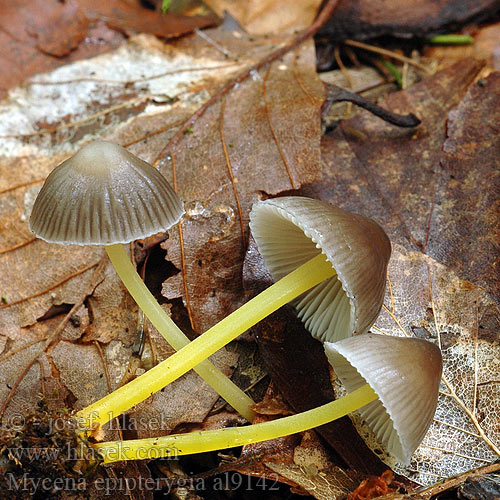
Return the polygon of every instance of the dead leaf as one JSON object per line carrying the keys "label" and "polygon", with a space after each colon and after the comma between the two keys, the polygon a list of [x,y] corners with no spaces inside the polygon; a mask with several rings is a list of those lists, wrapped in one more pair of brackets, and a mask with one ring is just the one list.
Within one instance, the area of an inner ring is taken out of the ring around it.
{"label": "dead leaf", "polygon": [[[447,67],[460,60],[466,58],[474,58],[487,61],[487,65],[496,70],[500,70],[500,23],[496,23],[490,25],[480,26],[472,30],[471,34],[474,38],[474,43],[464,46],[430,46],[426,48],[423,54],[426,58],[438,63],[440,68]],[[465,28],[464,31],[468,32],[471,31]]]}
{"label": "dead leaf", "polygon": [[[362,113],[345,123],[324,141],[324,159],[329,158],[322,183],[308,186],[303,192],[376,218],[388,232],[393,242],[393,252],[389,272],[391,286],[386,297],[386,308],[376,323],[375,330],[394,335],[411,334],[441,342],[445,364],[443,385],[434,424],[408,468],[397,467],[396,471],[421,484],[426,484],[498,459],[499,439],[495,409],[499,396],[496,381],[500,379],[500,365],[495,360],[500,358],[497,342],[498,318],[498,287],[495,265],[498,255],[490,241],[496,230],[494,191],[489,186],[497,184],[498,158],[489,159],[489,147],[496,148],[497,134],[489,126],[475,125],[477,119],[494,124],[498,76],[492,75],[479,85],[473,82],[482,66],[467,60],[443,71],[403,92],[391,95],[385,104],[394,111],[417,111],[423,123],[410,137]],[[457,237],[456,233],[473,234],[473,238]],[[463,181],[450,184],[450,174]],[[466,183],[467,176],[474,176],[476,182]],[[493,92],[482,94],[483,84]]]}
{"label": "dead leaf", "polygon": [[[274,194],[299,187],[303,183],[312,182],[319,174],[319,143],[320,131],[319,112],[323,97],[323,88],[314,71],[314,58],[311,44],[307,43],[298,49],[241,83],[207,111],[193,126],[191,133],[185,135],[175,146],[162,170],[169,178],[173,178],[180,195],[185,201],[186,215],[179,227],[169,231],[170,239],[163,245],[175,266],[183,271],[183,281],[177,290],[167,281],[164,292],[167,298],[182,296],[195,331],[204,331],[237,307],[243,299],[241,292],[241,269],[248,236],[247,215],[252,203],[259,199],[263,193]],[[229,35],[220,32],[208,32],[218,44],[228,44]],[[238,45],[229,45],[231,50],[242,50],[242,39],[238,38]]]}
{"label": "dead leaf", "polygon": [[[304,193],[325,199],[349,209],[371,215],[386,229],[392,240],[415,250],[422,250],[437,257],[441,240],[437,235],[440,225],[435,225],[434,210],[440,210],[436,200],[440,190],[441,169],[439,165],[443,144],[446,139],[446,114],[459,103],[482,68],[482,64],[473,60],[465,60],[411,87],[408,91],[391,94],[384,105],[395,112],[413,112],[422,119],[422,123],[416,130],[401,130],[376,119],[364,112],[345,122],[331,136],[332,142],[326,137],[324,141],[324,158],[336,163],[324,170],[325,180],[305,189]],[[460,266],[466,273],[463,277],[480,283],[490,279],[487,274],[494,274],[478,266],[467,271],[471,264],[457,252],[453,252],[455,266]],[[482,212],[478,210],[477,216],[482,217]],[[497,294],[498,290],[492,289],[492,293]],[[477,272],[481,278],[477,280]]]}
{"label": "dead leaf", "polygon": [[[397,335],[408,335],[412,333],[437,342],[442,348],[444,365],[443,381],[434,422],[422,444],[413,456],[411,464],[406,468],[398,466],[395,470],[406,475],[420,484],[427,484],[489,463],[500,457],[497,404],[500,396],[498,384],[493,381],[500,379],[500,368],[497,336],[487,329],[483,330],[479,326],[483,321],[497,332],[500,321],[497,307],[487,292],[478,287],[469,290],[462,288],[462,281],[453,270],[418,252],[409,252],[396,245],[389,269],[389,275],[392,285],[392,293],[386,302],[388,307],[377,320],[376,327],[386,333]],[[407,278],[411,276],[411,283],[404,283]]]}
{"label": "dead leaf", "polygon": [[[41,72],[48,71],[72,61],[88,58],[119,46],[123,40],[123,36],[109,29],[101,21],[88,27],[88,20],[74,0],[69,2],[60,2],[56,0],[18,1],[14,3],[7,0],[1,0],[0,5],[2,15],[0,22],[0,41],[2,48],[0,55],[0,62],[3,68],[0,79],[0,97],[3,97],[8,88],[12,88],[28,77]],[[43,11],[43,17],[37,14]]]}
{"label": "dead leaf", "polygon": [[[43,389],[42,379],[53,377],[61,395],[55,405],[79,408],[106,394],[118,384],[127,368],[136,326],[136,308],[111,267],[105,269],[104,278],[86,299],[75,320],[80,325],[66,327],[60,340],[39,358],[46,368],[43,377],[36,362],[24,376],[23,371],[55,325],[60,323],[60,314],[81,299],[93,269],[100,260],[104,250],[92,247],[50,245],[34,239],[26,225],[33,201],[44,178],[50,170],[97,134],[122,143],[142,143],[134,151],[151,162],[168,133],[209,95],[207,90],[226,80],[235,70],[253,62],[252,56],[268,52],[270,43],[246,51],[249,60],[230,62],[207,42],[190,44],[166,45],[144,34],[131,41],[116,52],[73,64],[36,78],[45,85],[32,85],[11,90],[11,99],[0,103],[3,126],[1,140],[3,156],[0,162],[0,204],[4,229],[0,234],[0,292],[7,302],[0,305],[0,318],[6,338],[2,344],[16,354],[6,353],[2,402],[10,394],[14,383],[19,383],[8,406],[6,417],[35,405]],[[191,373],[131,412],[126,423],[137,437],[166,433],[183,422],[202,422],[218,396]],[[224,350],[215,355],[216,364],[229,375],[237,360],[239,353]],[[160,336],[153,331],[153,344],[161,360],[171,353]],[[54,91],[59,97],[54,107]]]}
{"label": "dead leaf", "polygon": [[274,462],[266,462],[266,466],[277,473],[294,482],[304,491],[318,500],[328,500],[342,498],[356,487],[359,479],[358,473],[352,470],[345,470],[332,463],[325,449],[314,432],[306,432],[301,442],[294,450],[294,464],[282,464]]}
{"label": "dead leaf", "polygon": [[306,29],[313,21],[321,4],[320,0],[312,0],[297,2],[289,2],[285,0],[262,0],[250,2],[237,2],[226,0],[209,0],[206,2],[221,18],[225,11],[229,12],[247,32],[256,35],[264,35],[274,33],[292,32],[294,30]]}
{"label": "dead leaf", "polygon": [[174,38],[191,32],[196,29],[210,26],[216,24],[219,20],[215,15],[211,14],[204,16],[195,15],[191,16],[185,16],[175,15],[168,12],[164,14],[144,8],[138,3],[125,2],[118,0],[109,0],[105,2],[98,0],[76,0],[89,19],[102,19],[110,27],[131,35],[139,33],[148,33],[167,38]]}
{"label": "dead leaf", "polygon": [[475,18],[484,18],[497,10],[498,4],[497,0],[483,0],[472,3],[462,0],[427,0],[423,1],[407,0],[394,0],[389,2],[381,0],[343,0],[337,8],[334,15],[321,31],[321,35],[327,35],[336,40],[342,40],[347,38],[366,39],[384,35],[397,35],[405,37],[409,35],[423,36],[442,32],[447,30],[449,26],[463,25]]}
{"label": "dead leaf", "polygon": [[436,182],[436,194],[430,229],[428,253],[437,260],[455,269],[460,276],[482,286],[491,292],[496,301],[500,304],[500,276],[495,270],[500,262],[499,249],[500,231],[498,225],[498,194],[500,190],[500,166],[496,152],[500,149],[499,130],[494,124],[500,122],[500,73],[496,72],[473,85],[458,107],[448,114],[447,135],[440,160],[441,169]]}
{"label": "dead leaf", "polygon": [[215,24],[218,20],[215,15],[201,16],[178,16],[170,14],[163,15],[131,3],[118,0],[102,2],[95,0],[74,0],[63,2],[56,0],[18,1],[13,3],[8,0],[1,0],[0,41],[2,48],[0,59],[3,69],[0,78],[0,97],[3,97],[7,90],[19,84],[32,75],[45,72],[74,61],[83,60],[116,48],[123,43],[124,37],[115,30],[127,33],[150,33],[169,38],[176,37],[200,28]]}

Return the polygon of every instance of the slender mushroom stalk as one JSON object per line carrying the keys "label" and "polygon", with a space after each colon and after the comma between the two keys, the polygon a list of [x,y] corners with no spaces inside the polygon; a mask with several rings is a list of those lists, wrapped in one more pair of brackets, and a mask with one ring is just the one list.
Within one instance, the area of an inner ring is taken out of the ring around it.
{"label": "slender mushroom stalk", "polygon": [[94,445],[106,462],[182,455],[229,448],[281,437],[323,425],[355,410],[359,411],[386,450],[403,463],[408,463],[411,456],[422,440],[431,422],[436,408],[442,367],[442,360],[439,348],[433,344],[421,339],[394,337],[370,334],[365,334],[325,345],[327,356],[334,369],[350,394],[318,408],[288,417],[250,426],[210,431],[202,431],[147,439],[99,443]]}
{"label": "slender mushroom stalk", "polygon": [[[34,204],[30,220],[30,229],[37,237],[50,243],[88,245],[104,245],[109,258],[128,291],[158,331],[176,351],[189,344],[189,340],[160,306],[137,273],[122,245],[166,230],[178,222],[184,213],[182,202],[165,179],[154,167],[115,144],[103,141],[95,141],[55,168],[47,178]],[[254,403],[249,397],[209,361],[204,361],[194,369],[209,385],[243,416],[251,421],[255,413],[248,407]]]}
{"label": "slender mushroom stalk", "polygon": [[285,197],[256,203],[250,214],[250,225],[260,250],[271,272],[279,281],[235,311],[183,349],[133,381],[79,412],[81,416],[95,423],[102,424],[138,403],[177,378],[281,306],[303,294],[297,301],[299,313],[312,334],[321,340],[336,340],[335,334],[341,338],[368,330],[381,308],[385,287],[387,263],[390,255],[390,243],[383,230],[373,221],[360,215],[353,214],[319,201],[301,197]]}

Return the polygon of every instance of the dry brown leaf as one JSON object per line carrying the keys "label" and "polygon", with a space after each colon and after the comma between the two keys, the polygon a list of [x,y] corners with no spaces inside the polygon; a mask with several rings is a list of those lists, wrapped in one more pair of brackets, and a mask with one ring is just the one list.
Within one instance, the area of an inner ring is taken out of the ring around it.
{"label": "dry brown leaf", "polygon": [[464,282],[449,268],[418,252],[409,252],[396,245],[389,269],[389,275],[392,285],[392,293],[386,302],[388,307],[381,315],[375,326],[382,331],[394,335],[413,335],[437,341],[442,347],[444,365],[443,380],[435,419],[423,443],[414,455],[409,468],[397,467],[396,471],[406,474],[413,480],[421,484],[428,484],[489,463],[500,456],[500,442],[498,424],[499,416],[497,403],[500,399],[499,385],[500,369],[497,332],[500,324],[497,307],[487,292],[471,283]]}
{"label": "dry brown leaf", "polygon": [[491,25],[481,26],[476,30],[464,29],[474,37],[474,43],[464,46],[430,46],[425,48],[423,55],[430,60],[437,62],[441,68],[447,67],[459,60],[470,57],[487,61],[488,66],[496,70],[500,70],[500,23],[496,23]]}
{"label": "dry brown leaf", "polygon": [[287,464],[265,461],[266,466],[273,471],[294,482],[304,491],[318,500],[328,500],[342,498],[357,486],[360,476],[355,471],[343,469],[332,463],[328,454],[316,435],[312,432],[306,432],[301,442],[294,450],[293,464]]}
{"label": "dry brown leaf", "polygon": [[322,30],[321,34],[327,34],[337,40],[342,40],[347,38],[366,39],[384,35],[396,35],[403,36],[414,35],[423,36],[442,32],[447,30],[450,26],[455,27],[469,22],[473,19],[482,18],[494,13],[498,7],[498,0],[479,0],[472,3],[466,0],[426,0],[422,1],[408,0],[394,0],[390,1],[382,0],[343,0],[336,9],[335,14]]}
{"label": "dry brown leaf", "polygon": [[324,142],[324,158],[330,163],[325,169],[323,182],[307,187],[304,192],[373,217],[382,223],[392,239],[394,251],[389,270],[390,284],[385,308],[374,330],[395,335],[408,334],[441,341],[445,365],[442,389],[434,424],[409,467],[395,469],[418,483],[427,484],[498,459],[500,441],[496,408],[499,399],[500,355],[498,348],[498,276],[495,272],[498,255],[495,237],[498,232],[498,155],[490,156],[498,147],[498,133],[486,124],[498,122],[498,74],[473,83],[482,68],[480,64],[466,60],[425,80],[404,92],[400,92],[387,98],[386,105],[393,110],[417,111],[423,123],[412,135],[392,129],[363,113],[345,123]]}
{"label": "dry brown leaf", "polygon": [[117,0],[109,0],[105,2],[98,0],[75,0],[90,19],[103,19],[108,26],[130,35],[141,33],[148,33],[167,38],[175,38],[199,28],[203,28],[216,24],[219,20],[216,15],[210,14],[203,16],[198,15],[190,16],[175,15],[168,12],[164,14],[142,7],[140,3],[128,2]]}
{"label": "dry brown leaf", "polygon": [[[79,311],[79,327],[67,327],[48,352],[39,356],[45,367],[45,377],[54,377],[59,385],[61,395],[55,405],[78,408],[95,400],[117,386],[127,367],[136,326],[136,307],[121,285],[110,265],[88,297],[82,296],[95,267],[103,255],[103,250],[95,247],[65,247],[34,240],[27,227],[27,219],[34,199],[43,179],[52,168],[96,135],[124,143],[139,139],[158,129],[159,139],[210,95],[206,91],[249,62],[229,62],[213,47],[164,45],[151,37],[141,36],[114,53],[59,68],[55,72],[37,76],[45,85],[30,85],[12,90],[7,101],[0,102],[2,158],[0,162],[0,202],[3,230],[0,234],[0,293],[7,303],[0,304],[0,318],[4,348],[20,350],[5,359],[4,384],[1,394],[5,403],[13,383],[20,383],[12,393],[7,414],[22,411],[34,405],[43,389],[36,362],[26,374],[22,373],[51,331],[48,325],[60,325],[61,315],[73,304],[85,299],[85,307]],[[145,404],[130,414],[130,419],[149,418],[155,423],[137,428],[136,436],[149,435],[161,428],[166,432],[180,423],[202,421],[218,397],[193,374],[188,374],[157,397],[152,405]],[[224,350],[216,355],[216,364],[227,373],[236,364],[237,354]],[[159,150],[146,140],[134,151],[152,161]],[[153,340],[161,360],[171,352],[163,349],[165,342],[153,333]],[[174,104],[168,94],[180,97]],[[258,46],[251,56],[264,49]],[[21,348],[38,340],[32,347]],[[192,408],[195,399],[197,411]]]}
{"label": "dry brown leaf", "polygon": [[176,37],[200,28],[215,24],[219,20],[212,14],[205,16],[179,16],[155,12],[130,2],[111,0],[104,2],[92,0],[71,0],[63,2],[56,0],[16,1],[0,0],[0,41],[2,48],[0,55],[2,70],[0,77],[0,97],[3,97],[7,90],[19,84],[28,77],[79,60],[86,59],[116,48],[124,42],[125,38],[120,32],[131,34],[144,32],[166,37]]}
{"label": "dry brown leaf", "polygon": [[90,26],[86,17],[75,1],[60,2],[56,0],[18,1],[0,0],[1,17],[0,22],[0,41],[2,48],[0,52],[0,61],[3,69],[0,78],[0,97],[4,97],[7,90],[21,83],[24,79],[37,73],[50,70],[73,61],[91,57],[117,47],[123,42],[124,38],[121,34],[106,27],[103,22],[97,22]]}
{"label": "dry brown leaf", "polygon": [[[182,296],[195,331],[203,332],[237,307],[243,299],[241,291],[241,272],[244,253],[248,239],[248,212],[252,204],[264,194],[275,194],[299,187],[318,178],[320,161],[319,150],[320,126],[319,113],[323,98],[323,88],[314,70],[314,57],[312,44],[306,44],[260,71],[254,73],[225,96],[204,114],[173,148],[162,170],[168,177],[174,179],[179,193],[186,203],[186,216],[178,227],[169,231],[170,238],[164,245],[170,259],[176,267],[183,270],[183,283],[177,278],[165,284],[164,295],[170,299]],[[239,39],[238,45],[229,45],[229,34],[217,30],[210,35],[218,44],[227,46],[234,53],[242,56],[250,42]]]}
{"label": "dry brown leaf", "polygon": [[229,12],[248,33],[259,35],[288,32],[307,28],[313,21],[321,4],[321,0],[312,0],[297,2],[290,2],[286,0],[263,0],[248,2],[237,2],[226,0],[209,0],[206,2],[221,18],[225,11]]}

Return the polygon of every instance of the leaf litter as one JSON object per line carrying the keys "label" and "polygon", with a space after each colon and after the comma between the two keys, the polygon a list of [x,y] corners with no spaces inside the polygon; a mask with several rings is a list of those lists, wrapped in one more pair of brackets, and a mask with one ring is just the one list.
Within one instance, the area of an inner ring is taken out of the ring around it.
{"label": "leaf litter", "polygon": [[[33,337],[43,342],[47,332],[46,325],[58,321],[58,317],[37,321],[59,305],[76,303],[102,253],[98,248],[56,246],[32,240],[26,224],[31,204],[44,177],[50,170],[96,134],[123,143],[136,143],[136,153],[151,161],[158,154],[162,140],[206,98],[217,84],[274,48],[277,41],[255,45],[248,40],[237,49],[248,58],[229,62],[213,46],[197,43],[182,47],[183,42],[166,46],[152,38],[143,35],[135,38],[114,53],[60,68],[51,73],[37,76],[37,82],[44,82],[12,90],[1,106],[0,113],[10,127],[2,129],[2,197],[9,226],[2,244],[2,292],[9,300],[0,311],[1,321],[9,326],[9,335],[19,342],[8,347],[20,350],[8,358],[13,370],[5,374],[9,379],[16,376],[19,384],[15,391],[9,391],[9,383],[5,384],[4,396],[12,394],[5,417],[36,406],[43,376],[35,365],[19,378],[19,366],[25,366],[40,346],[20,348],[20,344]],[[105,394],[118,384],[126,368],[135,329],[136,310],[111,269],[107,266],[104,278],[89,297],[83,299],[85,307],[77,312],[81,321],[70,338],[63,337],[46,353],[39,356],[48,373],[58,381],[57,397],[53,401],[54,407],[66,406],[78,408]],[[189,374],[128,414],[131,436],[143,437],[167,432],[183,422],[201,422],[218,397],[194,376]],[[293,78],[297,59],[311,70],[312,44],[294,54],[284,78],[279,67],[266,84],[273,99],[274,85],[287,85],[287,78]],[[217,365],[229,373],[238,357],[224,349],[214,357]],[[316,79],[317,101],[306,95],[306,105],[316,109],[317,122],[312,129],[319,132],[319,108],[321,101],[321,87]],[[160,358],[167,356],[164,341],[152,330],[153,341]],[[159,422],[153,430],[133,424],[143,420]],[[261,74],[254,74],[257,89],[262,89],[263,79]],[[283,162],[275,145],[274,159]],[[18,272],[21,282],[12,280],[12,274]],[[316,143],[316,157],[319,161],[319,139]],[[199,408],[199,413],[192,408],[195,399]],[[264,111],[263,118],[269,128],[269,120]],[[52,104],[57,95],[58,107]]]}

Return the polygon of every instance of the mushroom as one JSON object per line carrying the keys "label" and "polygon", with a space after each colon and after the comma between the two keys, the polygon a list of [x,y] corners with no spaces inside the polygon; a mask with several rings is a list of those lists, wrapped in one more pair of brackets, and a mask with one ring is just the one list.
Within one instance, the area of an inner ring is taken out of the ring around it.
{"label": "mushroom", "polygon": [[250,226],[267,263],[278,281],[225,318],[187,346],[138,378],[81,411],[81,416],[87,418],[92,413],[95,422],[103,424],[112,416],[117,416],[174,380],[283,305],[303,294],[296,303],[304,320],[318,338],[332,340],[331,332],[338,330],[341,337],[366,331],[374,321],[381,307],[385,286],[387,264],[390,254],[390,242],[380,226],[366,217],[350,213],[317,200],[301,197],[284,197],[256,203],[250,214]]}
{"label": "mushroom", "polygon": [[[30,229],[37,237],[50,243],[88,245],[104,245],[108,256],[127,289],[148,318],[174,349],[178,350],[189,344],[189,340],[160,306],[137,273],[122,245],[166,230],[178,222],[184,213],[182,202],[164,177],[152,166],[113,142],[96,141],[87,145],[54,169],[47,178],[35,201],[30,219]],[[198,374],[241,414],[251,421],[255,413],[248,407],[254,402],[207,359],[195,368]]]}
{"label": "mushroom", "polygon": [[293,302],[298,314],[311,334],[319,340],[332,342],[368,331],[378,315],[382,305],[385,291],[387,267],[391,252],[390,240],[380,226],[373,220],[314,199],[302,197],[282,197],[255,204],[250,215],[252,233],[267,268],[274,279],[278,280],[319,253],[324,253],[337,273],[314,287]]}
{"label": "mushroom", "polygon": [[442,359],[440,350],[435,344],[415,338],[392,337],[372,334],[366,334],[361,337],[354,337],[335,343],[325,342],[324,347],[329,361],[348,392],[352,392],[368,383],[377,394],[378,399],[358,410],[361,416],[385,448],[402,463],[408,463],[412,454],[424,437],[432,421],[436,408],[442,369]]}
{"label": "mushroom", "polygon": [[342,398],[305,412],[271,421],[242,427],[173,435],[147,439],[98,443],[94,445],[106,462],[167,456],[176,456],[230,448],[277,438],[314,428],[358,410],[389,452],[402,462],[407,463],[424,436],[432,420],[437,403],[442,367],[441,352],[437,346],[423,339],[363,334],[333,343],[325,343],[326,353],[333,368],[350,393]]}

